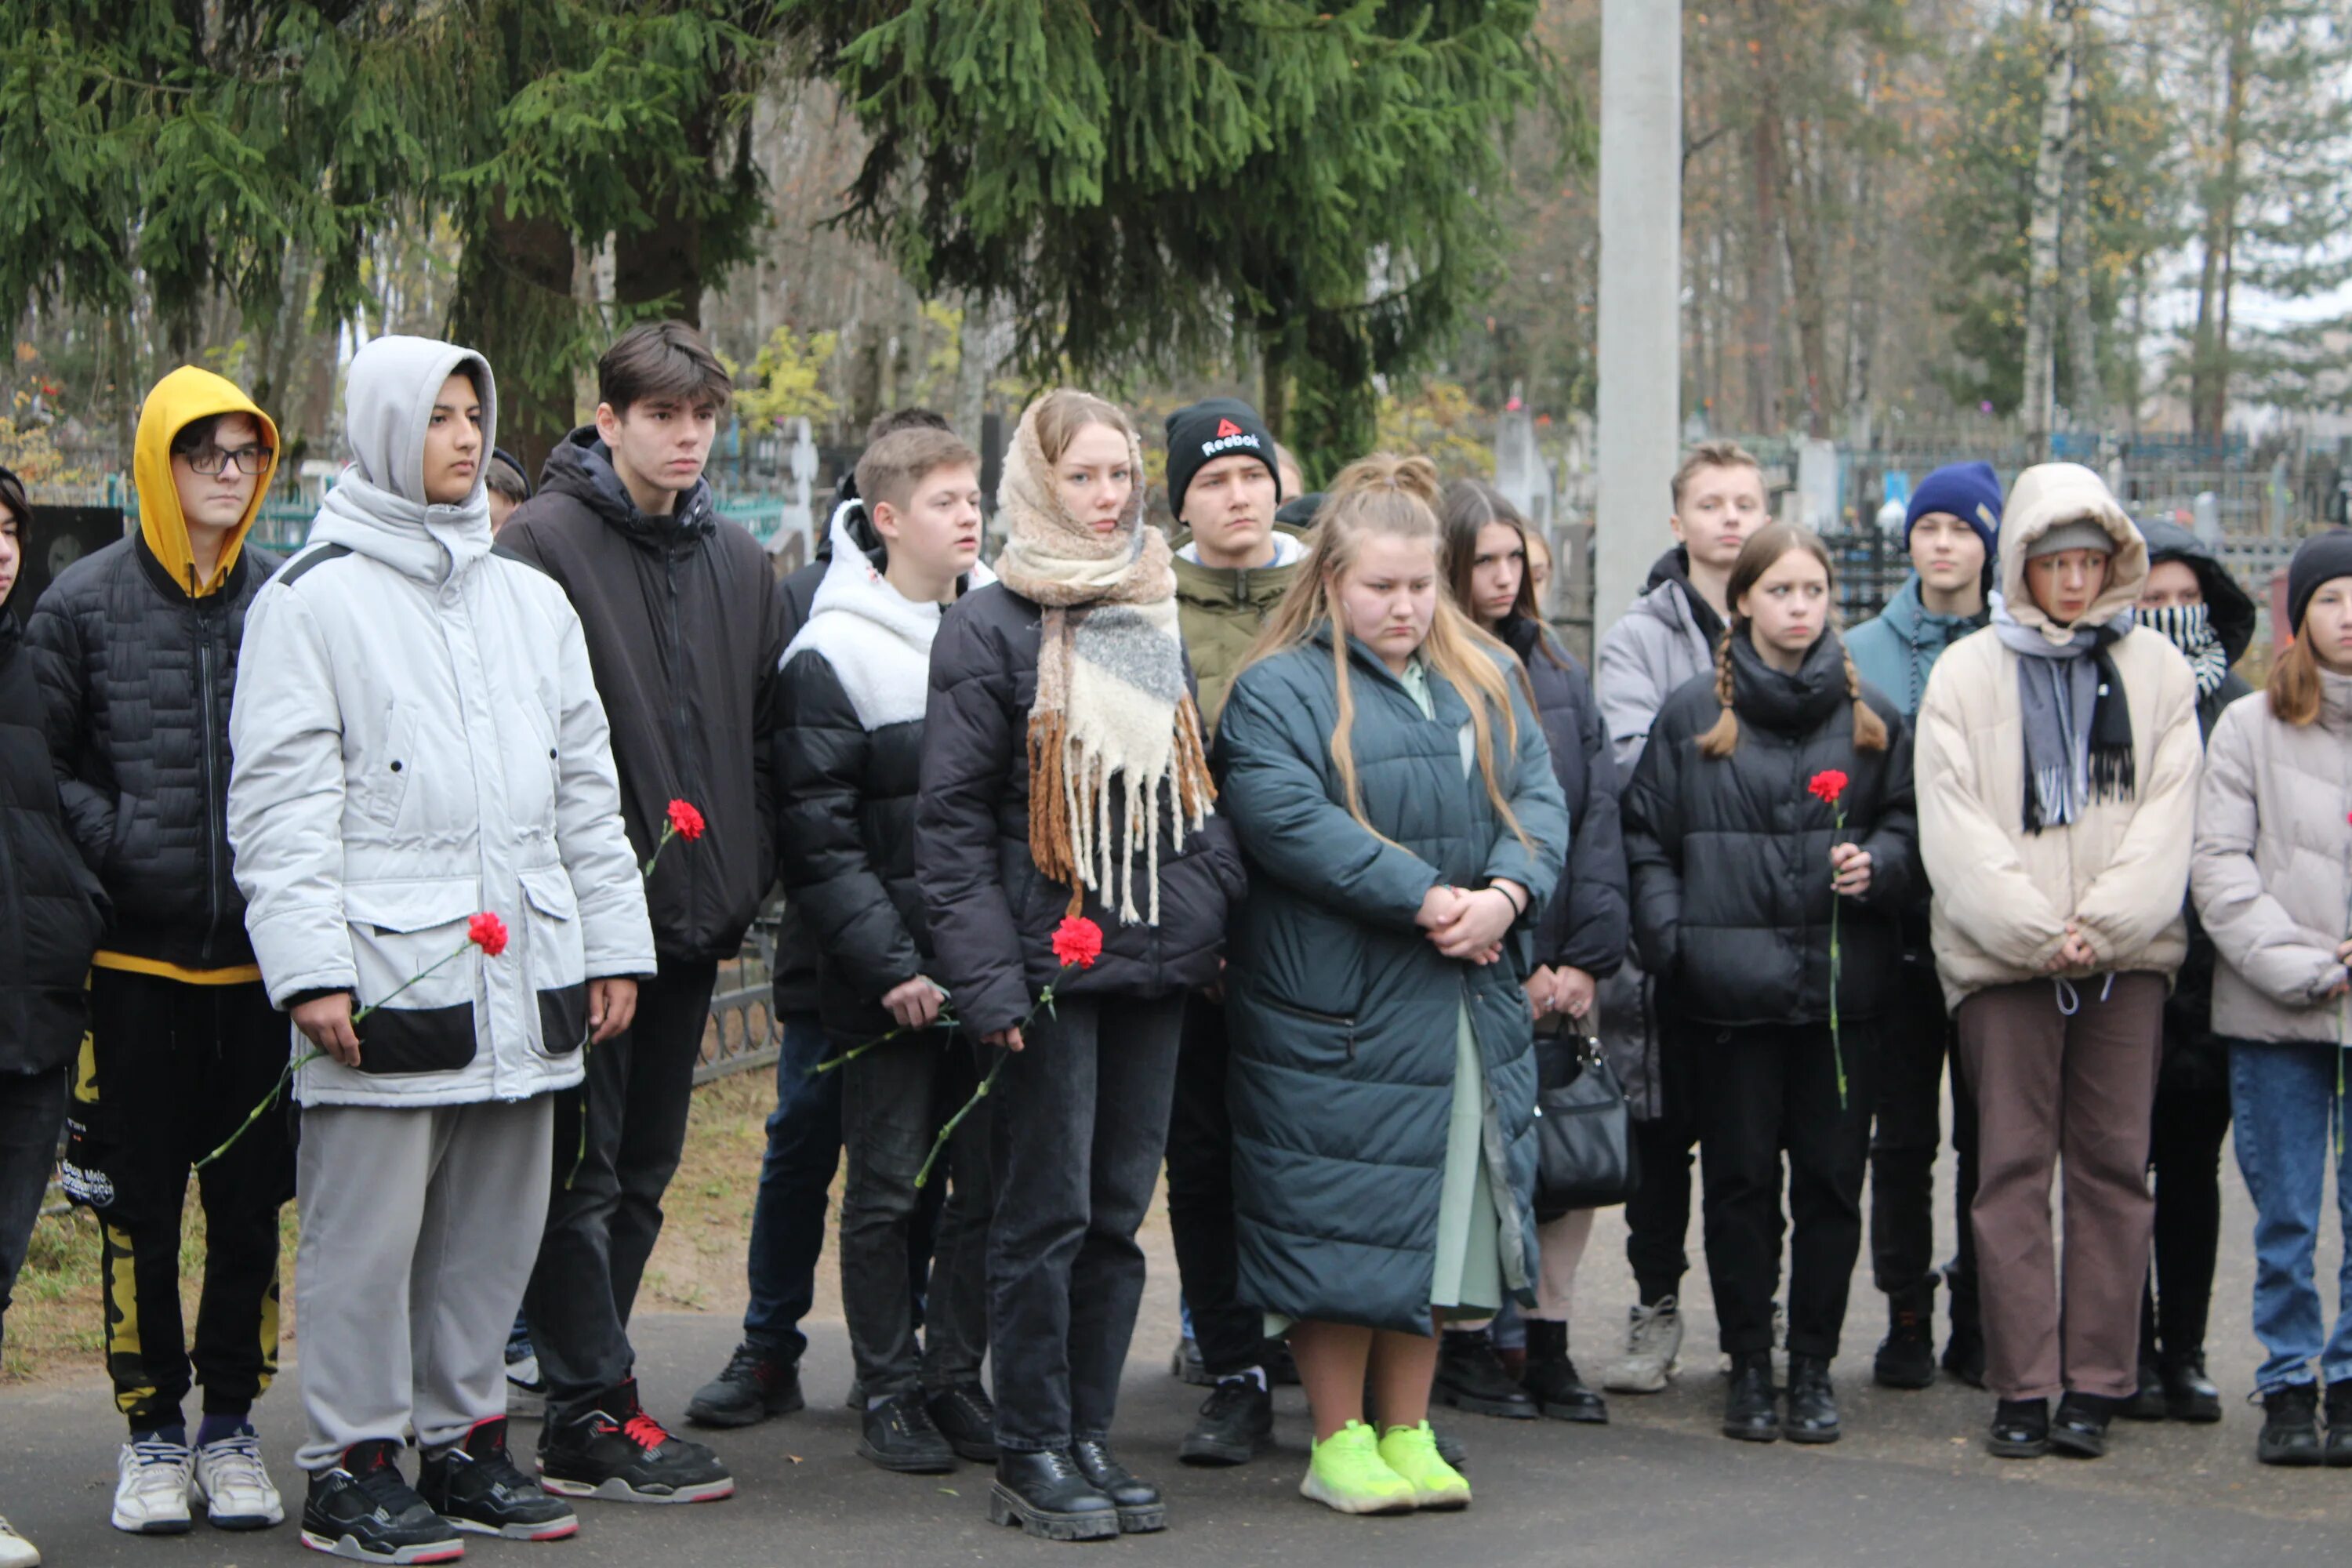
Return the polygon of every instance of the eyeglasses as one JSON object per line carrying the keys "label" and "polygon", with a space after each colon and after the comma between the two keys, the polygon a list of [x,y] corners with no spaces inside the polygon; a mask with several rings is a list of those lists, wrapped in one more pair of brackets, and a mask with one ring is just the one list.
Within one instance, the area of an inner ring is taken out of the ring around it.
{"label": "eyeglasses", "polygon": [[257,476],[267,471],[274,457],[272,449],[263,445],[250,445],[227,451],[215,447],[205,447],[182,455],[194,473],[204,477],[216,477],[224,473],[232,463],[241,474]]}

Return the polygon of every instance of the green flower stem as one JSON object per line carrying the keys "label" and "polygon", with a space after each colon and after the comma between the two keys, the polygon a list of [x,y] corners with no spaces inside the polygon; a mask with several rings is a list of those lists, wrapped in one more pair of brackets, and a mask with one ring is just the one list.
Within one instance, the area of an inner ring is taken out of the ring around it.
{"label": "green flower stem", "polygon": [[[971,1112],[990,1093],[1011,1051],[1000,1047],[992,1068],[970,1100],[943,1125],[913,1184],[918,1190],[924,1187],[933,1168],[955,1131]],[[1065,964],[1016,1027],[1025,1031],[1042,1010],[1055,1016],[1055,990],[1078,965]]]}
{"label": "green flower stem", "polygon": [[[1842,974],[1842,953],[1839,919],[1843,895],[1835,890],[1833,874],[1830,990],[1830,1017],[1836,1077],[1842,1113],[1848,1109],[1848,1080],[1843,1059],[1842,1040],[1839,1013],[1839,996]],[[1842,833],[1845,825],[1845,815],[1841,805],[1836,813],[1834,822],[1835,830]]]}
{"label": "green flower stem", "polygon": [[648,882],[660,856],[667,846],[678,833],[674,823],[665,826],[664,833],[656,844],[656,849],[641,869],[641,878]]}
{"label": "green flower stem", "polygon": [[955,1028],[958,1023],[951,1007],[943,1007],[931,1024],[923,1026],[898,1026],[852,1048],[839,1056],[824,1060],[807,1069],[807,1076],[814,1078],[844,1067],[876,1047],[896,1038],[934,1028]]}

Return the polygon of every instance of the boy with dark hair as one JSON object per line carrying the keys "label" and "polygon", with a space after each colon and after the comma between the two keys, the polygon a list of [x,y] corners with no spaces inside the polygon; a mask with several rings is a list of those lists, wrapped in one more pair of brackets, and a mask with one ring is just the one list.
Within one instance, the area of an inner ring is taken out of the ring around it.
{"label": "boy with dark hair", "polygon": [[89,1040],[70,1111],[66,1190],[101,1221],[107,1363],[131,1436],[120,1453],[112,1523],[131,1533],[181,1533],[191,1528],[190,1496],[203,1499],[215,1528],[262,1529],[284,1519],[247,1415],[277,1370],[279,1209],[294,1190],[294,1154],[286,1118],[265,1117],[198,1177],[206,1220],[205,1280],[193,1348],[194,1379],[204,1386],[204,1419],[191,1444],[181,1405],[192,1384],[181,1310],[182,1219],[192,1163],[227,1137],[272,1087],[286,1059],[286,1031],[259,981],[224,824],[230,771],[229,713],[249,605],[279,561],[247,542],[278,463],[278,430],[242,391],[209,371],[184,366],[161,380],[142,405],[134,454],[140,530],[69,566],[42,596],[27,629],[44,689],[48,740],[68,826],[112,903],[112,921],[91,963]]}
{"label": "boy with dark hair", "polygon": [[732,1479],[708,1448],[675,1438],[641,1410],[626,1321],[662,1220],[661,1199],[679,1159],[718,963],[733,957],[772,879],[770,742],[782,627],[774,579],[764,550],[741,526],[719,517],[702,470],[731,386],[724,368],[692,327],[667,321],[631,328],[599,360],[596,417],[556,447],[535,496],[499,534],[499,550],[542,568],[564,589],[583,623],[596,685],[609,716],[628,834],[641,863],[655,852],[671,800],[689,801],[706,819],[709,841],[662,856],[646,887],[660,967],[641,988],[633,1027],[591,1054],[583,1092],[559,1107],[554,1143],[558,1183],[526,1309],[548,1394],[540,1458],[550,1490],[625,1501],[691,1502],[731,1495]]}
{"label": "boy with dark hair", "polygon": [[848,1158],[840,1239],[844,1301],[864,1405],[860,1454],[887,1470],[936,1474],[954,1468],[956,1455],[992,1463],[994,1412],[979,1377],[987,1338],[985,1245],[991,1208],[984,1116],[967,1119],[940,1173],[953,1183],[939,1220],[919,1352],[913,1308],[919,1282],[908,1256],[923,1194],[913,1184],[940,1127],[973,1089],[972,1056],[955,1035],[936,1030],[946,994],[932,979],[929,929],[915,879],[913,821],[929,689],[929,653],[945,605],[992,577],[978,563],[982,528],[977,457],[952,433],[908,427],[871,444],[856,473],[871,542],[860,540],[846,512],[835,520],[831,563],[808,621],[784,653],[777,769],[782,882],[817,942],[821,1018],[835,1054],[896,1029],[906,1032],[841,1068],[842,1133]]}
{"label": "boy with dark hair", "polygon": [[[105,922],[100,894],[64,825],[45,726],[41,695],[11,598],[19,576],[33,512],[17,475],[0,467],[0,1328],[55,1164],[58,1136],[65,1117],[68,1068],[87,1026],[84,974]],[[39,1552],[0,1518],[0,1568],[38,1568]]]}
{"label": "boy with dark hair", "polygon": [[[776,1107],[766,1121],[766,1143],[746,1256],[749,1293],[741,1339],[719,1375],[696,1392],[686,1411],[689,1423],[718,1427],[747,1426],[804,1408],[797,1367],[807,1342],[797,1325],[814,1303],[815,1269],[824,1242],[828,1195],[841,1155],[841,1074],[811,1075],[826,1052],[826,1037],[819,1016],[814,940],[788,902],[778,939],[772,1000],[781,1032]],[[807,621],[834,553],[830,526],[810,563],[784,577],[776,587],[783,638],[788,644]],[[927,408],[908,407],[877,416],[866,433],[869,446],[900,429],[950,430],[944,417]],[[838,480],[834,521],[846,523],[862,549],[873,543],[852,469]]]}

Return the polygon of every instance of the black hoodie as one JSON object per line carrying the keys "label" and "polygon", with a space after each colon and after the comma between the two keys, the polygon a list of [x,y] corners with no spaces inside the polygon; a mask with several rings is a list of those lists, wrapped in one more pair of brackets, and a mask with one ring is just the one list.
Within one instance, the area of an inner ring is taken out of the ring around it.
{"label": "black hoodie", "polygon": [[499,537],[498,550],[544,570],[563,587],[583,623],[598,690],[607,712],[628,835],[642,864],[658,844],[673,798],[694,804],[708,823],[708,837],[698,844],[674,844],[662,854],[647,890],[657,953],[667,962],[732,959],[772,879],[771,745],[782,634],[782,603],[767,553],[745,529],[718,516],[708,483],[698,480],[668,517],[650,517],[638,510],[592,426],[574,431],[549,458],[537,496],[520,506]]}
{"label": "black hoodie", "polygon": [[[2258,615],[2254,601],[2237,583],[2210,546],[2188,530],[2168,521],[2157,520],[2137,524],[2148,548],[2150,567],[2169,560],[2186,563],[2198,574],[2212,627],[2232,666],[2244,655],[2255,634]],[[2224,708],[2253,689],[2233,669],[2210,693],[2200,693],[2198,707],[2200,728],[2208,737]]]}

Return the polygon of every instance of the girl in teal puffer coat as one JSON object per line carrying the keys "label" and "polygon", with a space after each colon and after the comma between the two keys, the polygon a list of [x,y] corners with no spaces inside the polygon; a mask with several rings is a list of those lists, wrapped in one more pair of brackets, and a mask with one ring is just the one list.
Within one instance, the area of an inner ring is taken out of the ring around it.
{"label": "girl in teal puffer coat", "polygon": [[[1340,475],[1299,576],[1232,689],[1216,740],[1221,801],[1249,860],[1250,888],[1227,947],[1240,1295],[1288,1331],[1315,1418],[1316,1444],[1302,1493],[1346,1513],[1466,1505],[1467,1483],[1437,1456],[1425,1418],[1441,1319],[1488,1316],[1507,1291],[1531,1303],[1536,1077],[1525,979],[1528,936],[1560,874],[1569,837],[1565,803],[1511,655],[1454,607],[1439,581],[1436,475],[1426,460],[1373,457]],[[1362,1421],[1368,1369],[1381,1431]]]}

